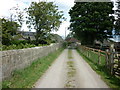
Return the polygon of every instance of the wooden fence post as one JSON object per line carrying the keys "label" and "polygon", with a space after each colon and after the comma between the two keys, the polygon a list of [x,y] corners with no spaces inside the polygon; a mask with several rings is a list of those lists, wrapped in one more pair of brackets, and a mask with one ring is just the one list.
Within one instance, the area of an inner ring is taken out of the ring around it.
{"label": "wooden fence post", "polygon": [[120,56],[118,56],[118,73],[120,77]]}
{"label": "wooden fence post", "polygon": [[110,47],[110,72],[113,76],[114,72],[114,51],[113,53],[114,48],[114,44],[111,44]]}
{"label": "wooden fence post", "polygon": [[88,59],[89,57],[89,48],[88,50]]}
{"label": "wooden fence post", "polygon": [[100,64],[100,59],[101,53],[100,55],[100,50],[97,52],[99,53],[98,56],[98,64]]}
{"label": "wooden fence post", "polygon": [[105,55],[106,57],[105,61],[106,59],[105,63],[106,62],[105,64],[107,65],[105,65],[108,70],[109,68],[109,50],[106,50],[106,55]]}

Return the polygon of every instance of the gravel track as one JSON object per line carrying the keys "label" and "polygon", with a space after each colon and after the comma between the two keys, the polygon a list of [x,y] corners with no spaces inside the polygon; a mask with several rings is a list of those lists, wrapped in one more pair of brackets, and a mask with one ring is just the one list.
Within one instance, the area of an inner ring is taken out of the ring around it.
{"label": "gravel track", "polygon": [[[76,50],[72,50],[72,57],[70,60],[68,57],[68,49],[65,49],[61,54],[53,63],[45,73],[34,85],[35,88],[109,88],[101,79],[99,75],[94,71],[92,69],[84,60],[78,53]],[[70,64],[68,65],[69,62],[71,62],[71,66]]]}

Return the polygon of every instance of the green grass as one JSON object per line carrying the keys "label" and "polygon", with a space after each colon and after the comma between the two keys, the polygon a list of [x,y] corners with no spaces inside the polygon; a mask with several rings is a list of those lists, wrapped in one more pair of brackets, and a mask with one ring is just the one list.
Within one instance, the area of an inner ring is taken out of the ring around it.
{"label": "green grass", "polygon": [[98,55],[93,52],[89,51],[90,57],[95,63],[98,63]]}
{"label": "green grass", "polygon": [[67,74],[68,80],[65,85],[65,88],[74,88],[75,86],[70,82],[74,81],[73,78],[74,77],[76,73],[76,69],[74,67],[74,62],[72,61],[67,61],[68,70]]}
{"label": "green grass", "polygon": [[[104,67],[106,66],[101,66],[97,64],[93,61],[91,60],[93,59],[90,59],[84,55],[78,50],[77,50],[79,54],[83,57],[84,61],[85,59],[86,61],[92,68],[92,69],[96,71],[106,83],[110,88],[118,88],[120,90],[120,77],[111,76],[108,72],[106,68]],[[94,56],[93,55],[93,57],[94,57]]]}
{"label": "green grass", "polygon": [[60,54],[63,50],[63,48],[60,49],[54,52],[49,54],[49,55],[35,61],[29,66],[27,68],[20,70],[14,72],[13,77],[9,80],[3,81],[2,86],[2,88],[32,88],[34,84],[44,73],[52,63]]}
{"label": "green grass", "polygon": [[68,49],[68,59],[72,59],[73,58],[72,55],[72,50],[70,49]]}
{"label": "green grass", "polygon": [[98,64],[98,57],[100,60],[100,65],[103,66],[105,65],[105,56],[102,56],[102,54],[99,58],[99,54],[96,53],[92,51],[88,50],[82,50],[81,52],[85,55],[87,56],[89,52],[89,59],[90,59],[96,64]]}

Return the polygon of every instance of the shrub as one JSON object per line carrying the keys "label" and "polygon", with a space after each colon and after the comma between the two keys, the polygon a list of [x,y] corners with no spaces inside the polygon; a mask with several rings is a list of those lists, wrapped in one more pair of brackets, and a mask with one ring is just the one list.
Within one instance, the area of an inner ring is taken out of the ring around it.
{"label": "shrub", "polygon": [[17,45],[22,44],[20,43],[25,44],[29,42],[26,40],[14,40],[10,43]]}

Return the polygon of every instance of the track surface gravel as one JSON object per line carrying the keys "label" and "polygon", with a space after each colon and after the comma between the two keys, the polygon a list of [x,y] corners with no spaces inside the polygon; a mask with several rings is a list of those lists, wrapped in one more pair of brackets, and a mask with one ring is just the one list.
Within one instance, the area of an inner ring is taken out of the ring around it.
{"label": "track surface gravel", "polygon": [[[74,58],[70,59],[68,57],[68,49],[65,49],[61,54],[52,64],[49,68],[43,75],[34,85],[35,88],[105,88],[109,88],[96,72],[90,67],[88,63],[86,63],[84,59],[80,56],[76,50],[72,49],[72,57]],[[68,77],[68,71],[70,74],[67,63],[68,62],[70,61],[74,62],[73,65],[74,63],[73,67],[74,65],[73,69],[75,70],[75,75],[71,78],[72,77]],[[72,83],[71,84],[67,83],[68,81]],[[67,87],[66,86],[67,84]],[[72,87],[73,86],[75,87]]]}

